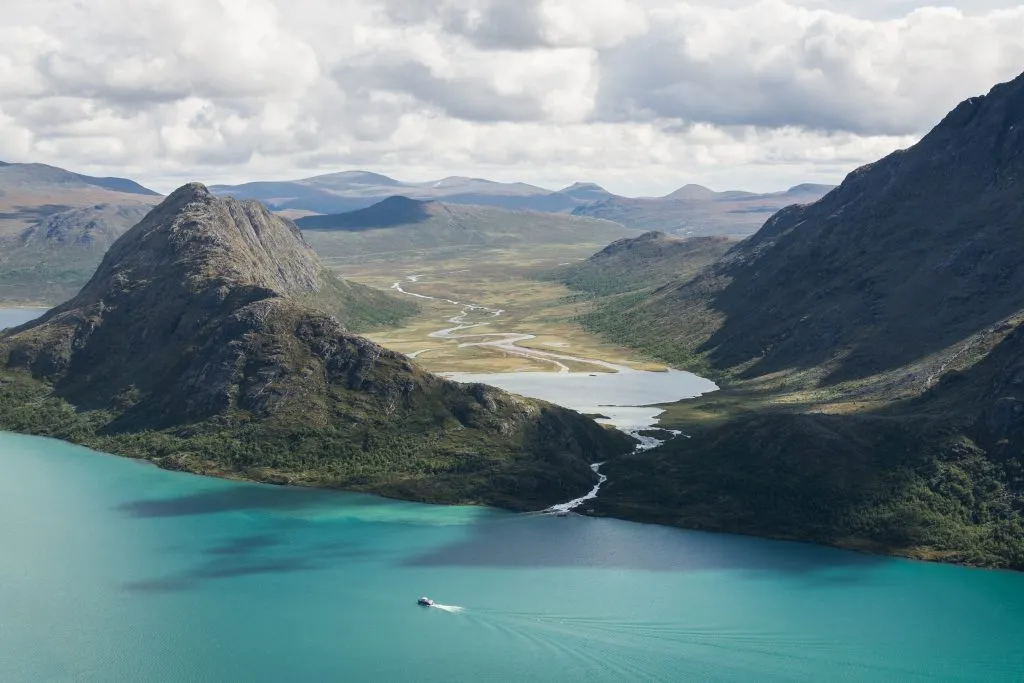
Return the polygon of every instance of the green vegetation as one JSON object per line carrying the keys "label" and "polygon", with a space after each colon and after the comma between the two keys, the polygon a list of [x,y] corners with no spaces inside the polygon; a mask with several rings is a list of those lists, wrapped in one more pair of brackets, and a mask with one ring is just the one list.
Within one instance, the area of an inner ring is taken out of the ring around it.
{"label": "green vegetation", "polygon": [[724,255],[735,242],[723,237],[709,237],[682,239],[673,239],[661,232],[650,232],[635,238],[626,238],[615,242],[585,261],[559,269],[553,275],[572,289],[589,292],[599,296],[627,293],[655,288],[673,279],[688,279]]}
{"label": "green vegetation", "polygon": [[317,291],[298,297],[301,302],[323,311],[345,322],[346,329],[353,332],[360,332],[376,328],[396,326],[419,311],[419,306],[410,299],[397,297],[380,290],[343,279],[326,269],[322,269],[320,274],[322,285]]}
{"label": "green vegetation", "polygon": [[598,504],[603,514],[709,530],[821,542],[844,547],[985,566],[1024,569],[1024,518],[1005,471],[957,428],[937,418],[788,413],[777,411],[734,417],[722,425],[692,432],[692,438],[673,441],[655,452],[612,460],[605,469],[611,482]]}
{"label": "green vegetation", "polygon": [[[356,392],[336,391],[331,393],[332,413],[325,413],[319,397],[307,395],[268,415],[258,416],[237,407],[204,420],[162,428],[134,428],[121,432],[117,421],[125,414],[116,408],[79,411],[52,392],[52,387],[17,372],[0,372],[0,429],[61,439],[119,455],[150,460],[164,468],[278,484],[340,488],[434,503],[487,504],[522,510],[539,509],[575,496],[593,486],[587,459],[629,450],[629,439],[556,407],[502,396],[496,391],[479,392],[487,406],[463,399],[455,411],[448,402],[461,392],[447,386],[412,408],[395,409],[389,397],[365,397]],[[497,431],[507,432],[499,439],[492,436]]]}
{"label": "green vegetation", "polygon": [[[645,303],[658,297],[674,281],[688,281],[728,252],[737,243],[724,237],[699,237],[675,240],[660,232],[650,232],[638,237],[619,240],[584,261],[550,271],[545,277],[557,280],[582,294],[574,298],[574,303],[585,305],[573,318],[584,328],[613,343],[637,349],[648,357],[679,366],[707,370],[694,350],[705,327],[688,318],[688,324],[682,327],[673,315],[653,316]],[[680,343],[679,335],[691,335],[691,343]]]}
{"label": "green vegetation", "polygon": [[269,213],[262,205],[213,198],[200,184],[180,188],[114,244],[79,295],[35,321],[0,336],[0,428],[60,438],[127,456],[145,458],[169,468],[278,483],[340,487],[434,502],[484,503],[529,510],[581,495],[595,480],[588,464],[630,450],[631,440],[571,411],[478,385],[460,385],[428,374],[403,357],[345,329],[399,319],[415,306],[327,273],[293,225]]}

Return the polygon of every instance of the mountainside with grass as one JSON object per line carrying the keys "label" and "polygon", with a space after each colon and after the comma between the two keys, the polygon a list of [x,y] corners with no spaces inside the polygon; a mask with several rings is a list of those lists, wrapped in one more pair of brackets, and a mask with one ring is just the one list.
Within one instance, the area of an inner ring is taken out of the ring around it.
{"label": "mountainside with grass", "polygon": [[1024,240],[1024,76],[960,104],[917,144],[853,172],[840,187],[812,205],[790,207],[773,216],[761,230],[694,277],[673,278],[647,297],[605,312],[620,331],[630,329],[633,343],[667,360],[706,370],[722,380],[727,389],[680,410],[675,421],[694,436],[649,453],[611,462],[605,512],[703,528],[804,539],[937,559],[1024,568],[1024,334],[1019,327],[1024,320]]}
{"label": "mountainside with grass", "polygon": [[203,185],[190,184],[177,190],[111,247],[91,280],[77,296],[34,321],[0,334],[0,428],[67,439],[123,455],[148,458],[164,467],[264,481],[359,489],[419,500],[496,504],[521,509],[538,507],[583,494],[595,480],[588,463],[628,450],[629,439],[571,411],[520,398],[480,385],[460,385],[425,373],[402,356],[351,333],[351,329],[399,318],[415,306],[327,274],[295,226],[256,203],[214,198]]}
{"label": "mountainside with grass", "polygon": [[679,236],[725,236],[740,238],[751,235],[773,214],[786,206],[813,202],[832,190],[832,186],[804,184],[783,192],[761,194],[738,191],[715,192],[699,185],[687,185],[664,197],[652,198],[630,198],[613,196],[575,208],[572,214],[610,220],[643,231],[660,231]]}
{"label": "mountainside with grass", "polygon": [[724,255],[735,242],[725,237],[698,237],[683,239],[673,238],[661,232],[653,231],[636,237],[624,238],[613,243],[588,259],[559,269],[552,275],[573,289],[599,295],[623,294],[658,286],[671,279],[691,277]]}
{"label": "mountainside with grass", "polygon": [[324,257],[407,253],[411,250],[436,251],[518,248],[524,245],[599,244],[638,233],[611,221],[532,211],[515,211],[486,206],[463,205],[392,197],[371,207],[348,213],[300,218],[296,222],[315,249]]}

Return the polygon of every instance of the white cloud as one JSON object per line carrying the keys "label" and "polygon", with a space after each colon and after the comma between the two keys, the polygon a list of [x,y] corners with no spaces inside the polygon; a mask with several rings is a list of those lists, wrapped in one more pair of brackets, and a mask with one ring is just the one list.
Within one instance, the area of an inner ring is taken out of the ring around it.
{"label": "white cloud", "polygon": [[971,17],[953,9],[919,9],[900,19],[872,21],[823,10],[807,10],[779,0],[763,0],[734,10],[682,4],[652,12],[652,30],[602,57],[601,115],[620,120],[647,116],[730,125],[786,126],[854,132],[867,135],[923,133],[958,102],[1024,70],[1024,8]]}
{"label": "white cloud", "polygon": [[0,0],[0,159],[47,162],[81,171],[132,176],[165,190],[184,179],[227,182],[363,167],[412,179],[458,173],[560,185],[576,180],[598,180],[621,192],[656,195],[686,182],[770,190],[803,181],[837,181],[852,168],[914,141],[959,101],[1024,71],[1024,4],[981,0],[939,10],[911,0],[840,2],[836,0],[522,0],[255,0]]}

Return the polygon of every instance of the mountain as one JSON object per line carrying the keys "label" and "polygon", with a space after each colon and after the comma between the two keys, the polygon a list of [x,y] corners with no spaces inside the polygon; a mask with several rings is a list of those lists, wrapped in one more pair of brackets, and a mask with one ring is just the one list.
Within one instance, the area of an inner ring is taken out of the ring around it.
{"label": "mountain", "polygon": [[124,455],[150,459],[164,467],[264,481],[366,490],[419,500],[496,504],[521,509],[539,507],[585,493],[596,479],[588,463],[628,450],[631,440],[576,413],[480,385],[462,385],[425,373],[403,356],[350,333],[351,328],[397,320],[415,307],[384,293],[333,277],[323,268],[295,226],[257,203],[215,198],[203,185],[189,184],[177,190],[114,243],[80,294],[34,321],[0,333],[0,428],[57,437]]}
{"label": "mountain", "polygon": [[673,238],[663,233],[652,231],[638,236],[619,240],[584,261],[558,269],[552,275],[573,289],[600,295],[622,294],[654,287],[674,278],[692,276],[724,255],[735,242],[725,237],[698,237],[683,239]]}
{"label": "mountain", "polygon": [[716,192],[698,185],[687,185],[661,198],[635,198],[613,197],[575,208],[572,214],[611,220],[639,230],[654,230],[680,235],[746,237],[756,231],[772,214],[791,204],[801,204],[815,201],[832,189],[828,186],[804,184],[783,192],[760,194],[736,191]]}
{"label": "mountain", "polygon": [[104,254],[117,238],[143,218],[151,208],[145,205],[100,204],[52,214],[25,230],[19,235],[0,239],[0,301],[31,302],[54,304],[65,300],[78,292],[95,270]]}
{"label": "mountain", "polygon": [[694,438],[609,465],[608,512],[696,527],[805,539],[935,559],[1024,568],[1024,273],[1024,240],[1024,75],[956,106],[920,143],[852,172],[841,185],[814,204],[784,208],[754,234],[696,276],[668,281],[649,297],[606,311],[638,346],[691,365],[699,363],[727,383],[726,392],[686,414]]}
{"label": "mountain", "polygon": [[348,212],[368,207],[387,198],[398,195],[419,200],[442,200],[447,203],[492,206],[513,210],[520,209],[555,212],[569,210],[582,202],[570,196],[523,183],[501,183],[479,178],[451,177],[429,182],[403,182],[379,174],[362,171],[349,171],[323,175],[295,181],[255,182],[236,186],[220,185],[209,188],[214,194],[239,198],[260,200],[275,210],[299,209],[328,214]]}
{"label": "mountain", "polygon": [[31,192],[49,189],[54,186],[62,186],[70,190],[76,190],[84,186],[94,187],[113,192],[154,197],[160,197],[159,193],[153,191],[131,180],[113,177],[94,177],[75,173],[44,164],[32,163],[25,164],[0,162],[0,187],[7,191],[18,189]]}
{"label": "mountain", "polygon": [[96,178],[41,164],[14,164],[0,162],[0,302],[56,304],[75,294],[96,268],[104,252],[114,240],[144,216],[161,197],[156,193],[130,180],[119,178]]}
{"label": "mountain", "polygon": [[132,206],[151,206],[161,198],[159,194],[130,180],[119,178],[97,178],[42,164],[16,164],[0,162],[0,236],[17,234],[50,215],[75,208],[83,208],[102,203]]}
{"label": "mountain", "polygon": [[695,201],[714,201],[717,197],[717,193],[706,187],[694,184],[688,184],[669,194],[664,196],[663,199],[668,200]]}
{"label": "mountain", "polygon": [[529,211],[516,211],[487,206],[464,205],[393,197],[368,208],[348,213],[298,218],[296,223],[320,255],[326,258],[351,257],[419,250],[453,250],[533,247],[547,245],[601,244],[636,232],[613,222],[569,215]]}
{"label": "mountain", "polygon": [[334,230],[357,231],[387,228],[420,223],[428,221],[433,214],[429,202],[411,199],[400,196],[393,196],[367,208],[341,214],[317,215],[299,218],[296,222],[303,230]]}
{"label": "mountain", "polygon": [[589,203],[610,199],[616,196],[595,183],[584,183],[578,182],[559,191],[559,194],[567,196],[580,202]]}

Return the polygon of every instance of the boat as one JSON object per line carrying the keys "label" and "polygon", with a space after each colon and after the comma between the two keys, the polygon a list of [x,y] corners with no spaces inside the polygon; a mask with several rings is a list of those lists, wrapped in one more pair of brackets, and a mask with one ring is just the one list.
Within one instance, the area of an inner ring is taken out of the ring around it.
{"label": "boat", "polygon": [[421,597],[417,600],[417,604],[423,606],[434,606],[434,601],[427,597]]}

